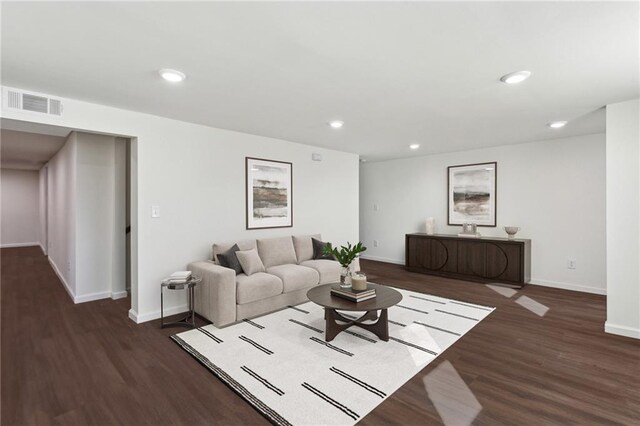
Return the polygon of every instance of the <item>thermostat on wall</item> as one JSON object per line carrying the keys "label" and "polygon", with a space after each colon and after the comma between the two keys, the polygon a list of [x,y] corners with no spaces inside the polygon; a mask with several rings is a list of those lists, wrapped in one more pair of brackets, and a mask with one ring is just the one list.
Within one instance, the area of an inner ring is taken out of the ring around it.
{"label": "thermostat on wall", "polygon": [[322,155],[318,153],[312,153],[312,160],[315,161],[322,161]]}

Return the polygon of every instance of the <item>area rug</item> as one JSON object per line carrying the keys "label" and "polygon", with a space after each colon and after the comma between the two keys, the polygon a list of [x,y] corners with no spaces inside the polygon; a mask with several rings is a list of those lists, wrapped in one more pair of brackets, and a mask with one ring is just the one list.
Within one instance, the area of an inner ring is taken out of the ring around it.
{"label": "area rug", "polygon": [[390,340],[386,343],[364,329],[352,327],[341,333],[330,343],[324,341],[324,312],[322,307],[309,302],[221,329],[210,325],[177,334],[171,338],[188,352],[274,424],[281,425],[352,425],[356,423],[492,312],[495,308],[398,289],[403,295],[402,302],[388,310]]}

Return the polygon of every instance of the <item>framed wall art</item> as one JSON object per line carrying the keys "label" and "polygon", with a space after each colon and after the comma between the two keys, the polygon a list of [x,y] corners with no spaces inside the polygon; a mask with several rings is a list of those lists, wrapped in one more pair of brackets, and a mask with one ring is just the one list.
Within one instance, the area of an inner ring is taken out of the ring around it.
{"label": "framed wall art", "polygon": [[474,223],[479,226],[496,227],[496,192],[497,162],[483,163],[448,167],[448,225],[461,225],[465,223]]}
{"label": "framed wall art", "polygon": [[246,157],[245,161],[246,177],[246,229],[254,229],[289,227],[293,227],[292,163],[288,162]]}

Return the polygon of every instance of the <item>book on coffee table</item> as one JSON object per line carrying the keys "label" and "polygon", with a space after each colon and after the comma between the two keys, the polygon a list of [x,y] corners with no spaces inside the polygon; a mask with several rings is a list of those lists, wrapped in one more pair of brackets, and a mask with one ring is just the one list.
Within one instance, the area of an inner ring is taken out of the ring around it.
{"label": "book on coffee table", "polygon": [[331,288],[331,294],[354,302],[358,302],[368,300],[376,297],[376,293],[374,288],[368,288],[364,290],[354,290],[350,288],[342,288],[338,285]]}

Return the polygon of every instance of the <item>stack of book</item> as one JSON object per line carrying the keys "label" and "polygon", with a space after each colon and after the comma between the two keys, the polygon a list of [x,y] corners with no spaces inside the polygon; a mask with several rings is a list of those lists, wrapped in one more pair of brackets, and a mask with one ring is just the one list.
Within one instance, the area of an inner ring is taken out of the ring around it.
{"label": "stack of book", "polygon": [[351,288],[342,288],[338,285],[331,288],[331,294],[335,296],[339,297],[355,302],[359,302],[375,298],[376,297],[376,293],[375,288],[369,287],[365,290],[354,290]]}
{"label": "stack of book", "polygon": [[188,282],[192,275],[191,271],[177,271],[179,272],[174,272],[166,281],[170,284],[179,284]]}

